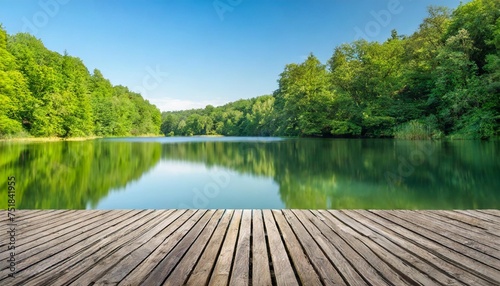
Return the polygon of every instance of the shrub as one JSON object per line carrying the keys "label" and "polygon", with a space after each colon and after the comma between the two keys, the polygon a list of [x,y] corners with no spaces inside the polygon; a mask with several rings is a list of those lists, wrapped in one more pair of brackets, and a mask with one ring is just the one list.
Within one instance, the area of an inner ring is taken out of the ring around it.
{"label": "shrub", "polygon": [[[425,124],[418,120],[412,120],[402,124],[396,127],[394,134],[394,137],[398,139],[414,140],[435,139],[439,139],[443,136],[442,132],[434,128],[433,128],[432,124]],[[424,121],[432,121],[432,118],[428,118]]]}

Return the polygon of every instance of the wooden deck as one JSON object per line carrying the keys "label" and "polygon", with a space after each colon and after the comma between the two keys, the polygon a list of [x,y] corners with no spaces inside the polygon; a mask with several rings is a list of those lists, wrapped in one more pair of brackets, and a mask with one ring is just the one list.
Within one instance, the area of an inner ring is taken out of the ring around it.
{"label": "wooden deck", "polygon": [[386,211],[286,210],[179,210],[52,211],[16,211],[16,278],[9,278],[7,242],[7,214],[1,226],[0,285],[258,285],[500,285],[500,210],[448,211]]}

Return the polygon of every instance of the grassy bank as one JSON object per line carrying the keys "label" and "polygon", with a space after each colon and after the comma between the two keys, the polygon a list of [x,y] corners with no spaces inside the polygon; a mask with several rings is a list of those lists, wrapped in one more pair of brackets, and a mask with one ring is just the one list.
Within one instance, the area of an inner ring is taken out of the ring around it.
{"label": "grassy bank", "polygon": [[127,136],[99,136],[77,137],[41,137],[25,136],[27,135],[21,136],[10,136],[0,137],[0,142],[45,142],[66,141],[79,141],[92,140],[102,138],[116,138],[139,137],[143,138],[146,137],[164,137],[164,135],[152,134],[143,134],[145,135]]}
{"label": "grassy bank", "polygon": [[91,140],[99,138],[103,138],[101,137],[96,136],[92,136],[90,137],[71,137],[67,138],[57,137],[10,137],[0,138],[0,142],[46,142],[65,141],[80,141]]}

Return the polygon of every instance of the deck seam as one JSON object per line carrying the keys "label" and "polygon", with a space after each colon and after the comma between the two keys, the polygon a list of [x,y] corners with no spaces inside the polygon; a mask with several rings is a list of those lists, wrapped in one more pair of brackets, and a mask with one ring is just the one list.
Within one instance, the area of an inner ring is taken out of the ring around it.
{"label": "deck seam", "polygon": [[[78,210],[20,211],[17,229],[19,245],[15,245],[18,253],[16,278],[9,281],[7,263],[0,265],[0,284],[13,285],[137,285],[141,284],[160,285],[322,285],[338,284],[356,286],[367,285],[500,285],[500,210],[299,210],[295,209],[255,210],[173,210]],[[0,251],[0,261],[10,255],[4,246]],[[6,231],[5,224],[0,229]]]}
{"label": "deck seam", "polygon": [[[447,246],[436,240],[423,235],[418,233],[413,229],[408,228],[408,226],[401,225],[398,223],[394,222],[394,219],[401,220],[401,219],[388,213],[388,217],[395,217],[389,221],[391,221],[401,227],[406,229],[408,231],[413,233],[413,234],[431,242],[431,244],[435,244],[432,247],[428,246],[423,246],[427,251],[434,254],[442,259],[454,264],[460,268],[464,270],[472,273],[476,276],[480,277],[484,280],[495,282],[495,280],[491,277],[475,270],[470,267],[458,262],[463,260],[464,257],[468,259],[476,262],[481,264],[485,267],[490,267],[482,262],[468,256],[462,253],[458,252],[454,249]],[[447,255],[442,254],[442,250],[446,250],[447,248],[449,255]],[[451,255],[456,257],[454,258],[448,257]],[[440,251],[436,251],[438,247]]]}
{"label": "deck seam", "polygon": [[[292,258],[289,247],[285,241],[283,234],[283,231],[279,225],[276,221],[276,217],[274,209],[272,212],[271,212],[280,236],[281,240],[286,252],[288,258],[291,263],[292,268],[296,279],[298,281],[299,285],[303,285],[303,283],[300,278],[297,267],[296,263]],[[285,219],[285,221],[291,229],[296,238],[299,242],[300,244],[300,239],[298,238],[296,233],[293,230],[295,229],[290,225],[290,221],[286,220],[286,216],[281,209],[279,211],[283,216]],[[317,269],[314,268],[314,264],[313,264],[309,261],[313,267],[317,275]],[[301,243],[302,251],[305,253],[307,253],[303,247]],[[322,282],[320,278],[320,282],[324,285],[323,280]]]}

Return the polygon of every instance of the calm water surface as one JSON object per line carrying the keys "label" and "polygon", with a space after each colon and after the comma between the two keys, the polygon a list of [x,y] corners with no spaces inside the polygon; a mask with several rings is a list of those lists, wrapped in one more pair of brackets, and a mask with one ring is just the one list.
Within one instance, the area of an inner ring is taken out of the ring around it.
{"label": "calm water surface", "polygon": [[[175,138],[140,138],[102,139],[78,142],[18,143],[0,143],[0,185],[7,186],[7,176],[15,176],[17,183],[16,201],[18,209],[155,209],[178,208],[261,208],[364,209],[500,209],[500,142],[465,141],[439,142],[426,141],[310,139],[250,138],[205,138],[199,137]],[[7,206],[7,187],[0,189],[0,203],[3,209]]]}

